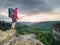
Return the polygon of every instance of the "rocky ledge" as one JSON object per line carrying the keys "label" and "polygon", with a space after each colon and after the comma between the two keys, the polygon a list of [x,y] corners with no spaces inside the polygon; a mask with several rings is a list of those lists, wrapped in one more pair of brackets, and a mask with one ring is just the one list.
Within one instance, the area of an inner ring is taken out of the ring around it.
{"label": "rocky ledge", "polygon": [[31,34],[23,35],[16,36],[16,31],[15,30],[11,30],[3,31],[0,30],[0,45],[45,45],[43,43],[36,39],[36,35],[35,34]]}

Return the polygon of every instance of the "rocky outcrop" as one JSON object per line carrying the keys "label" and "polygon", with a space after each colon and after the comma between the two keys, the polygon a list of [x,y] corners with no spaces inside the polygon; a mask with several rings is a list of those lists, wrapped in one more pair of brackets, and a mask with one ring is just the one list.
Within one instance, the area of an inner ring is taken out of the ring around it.
{"label": "rocky outcrop", "polygon": [[51,29],[50,33],[52,38],[56,40],[60,41],[60,23],[58,23],[54,25]]}
{"label": "rocky outcrop", "polygon": [[15,30],[11,30],[3,31],[0,30],[0,41],[3,41],[11,37],[16,34],[16,31]]}
{"label": "rocky outcrop", "polygon": [[0,30],[0,45],[45,45],[43,43],[36,39],[36,35],[35,34],[31,34],[23,35],[16,36],[16,31],[14,30],[10,30],[4,31],[4,32]]}

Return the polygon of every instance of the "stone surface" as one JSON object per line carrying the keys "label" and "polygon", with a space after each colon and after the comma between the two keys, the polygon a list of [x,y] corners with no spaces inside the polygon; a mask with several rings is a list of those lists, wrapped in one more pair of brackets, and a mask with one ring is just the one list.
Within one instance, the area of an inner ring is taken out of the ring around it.
{"label": "stone surface", "polygon": [[23,35],[16,36],[16,31],[14,30],[10,30],[4,31],[4,32],[0,30],[0,45],[45,45],[43,43],[36,39],[36,35],[35,34],[31,34]]}
{"label": "stone surface", "polygon": [[11,30],[3,31],[0,30],[0,41],[3,41],[9,38],[15,34],[17,32],[15,30]]}

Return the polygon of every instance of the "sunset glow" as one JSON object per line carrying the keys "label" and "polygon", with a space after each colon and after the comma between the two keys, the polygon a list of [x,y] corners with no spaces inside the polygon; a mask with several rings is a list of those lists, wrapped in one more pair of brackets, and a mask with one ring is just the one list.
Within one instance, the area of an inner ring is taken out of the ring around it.
{"label": "sunset glow", "polygon": [[[26,22],[35,22],[48,21],[59,21],[60,19],[60,14],[53,14],[45,13],[42,13],[38,14],[29,16],[27,15],[21,18],[21,21]],[[58,16],[57,17],[57,15],[58,15]]]}

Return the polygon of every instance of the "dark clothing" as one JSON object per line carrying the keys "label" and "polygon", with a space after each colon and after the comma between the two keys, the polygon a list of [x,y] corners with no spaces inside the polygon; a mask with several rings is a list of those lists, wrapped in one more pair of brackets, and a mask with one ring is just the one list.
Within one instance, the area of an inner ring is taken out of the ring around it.
{"label": "dark clothing", "polygon": [[12,21],[13,23],[18,21],[16,20],[18,19],[13,19],[12,17]]}

